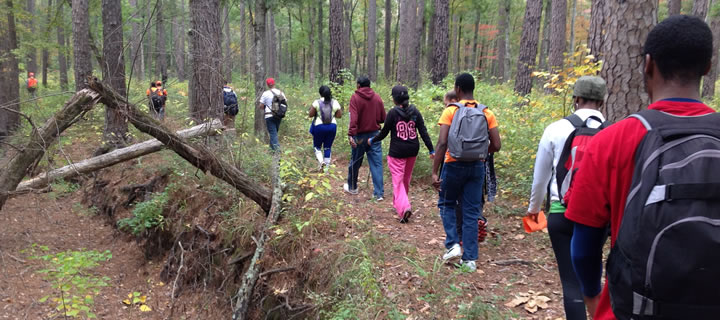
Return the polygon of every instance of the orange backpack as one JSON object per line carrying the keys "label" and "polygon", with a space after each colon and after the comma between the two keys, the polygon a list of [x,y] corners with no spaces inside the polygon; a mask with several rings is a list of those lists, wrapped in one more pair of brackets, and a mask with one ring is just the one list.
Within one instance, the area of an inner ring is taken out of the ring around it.
{"label": "orange backpack", "polygon": [[33,77],[28,79],[27,84],[28,88],[33,88],[33,89],[37,87],[37,79]]}

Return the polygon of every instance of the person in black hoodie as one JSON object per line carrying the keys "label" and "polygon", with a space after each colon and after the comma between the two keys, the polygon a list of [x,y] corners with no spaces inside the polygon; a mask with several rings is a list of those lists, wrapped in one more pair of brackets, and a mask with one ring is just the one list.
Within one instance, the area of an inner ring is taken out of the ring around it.
{"label": "person in black hoodie", "polygon": [[408,194],[410,181],[415,162],[420,148],[418,136],[418,131],[428,150],[431,157],[435,154],[432,142],[428,134],[422,115],[414,105],[409,105],[409,98],[408,89],[403,86],[394,86],[391,95],[396,106],[388,112],[382,130],[374,137],[368,139],[368,145],[382,140],[391,132],[391,139],[387,161],[393,184],[393,204],[401,223],[408,223],[412,212]]}

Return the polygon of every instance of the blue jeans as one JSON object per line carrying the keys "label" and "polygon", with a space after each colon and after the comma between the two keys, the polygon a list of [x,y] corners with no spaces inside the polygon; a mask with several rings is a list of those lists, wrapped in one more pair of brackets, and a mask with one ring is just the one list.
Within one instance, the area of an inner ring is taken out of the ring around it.
{"label": "blue jeans", "polygon": [[485,180],[485,163],[480,161],[474,162],[455,162],[445,163],[441,175],[441,189],[439,195],[438,205],[446,236],[445,245],[448,249],[461,241],[456,228],[456,205],[461,205],[463,216],[462,231],[463,253],[462,260],[471,261],[477,260],[478,254],[478,221],[482,216],[483,185]]}
{"label": "blue jeans", "polygon": [[352,148],[351,159],[348,169],[348,184],[350,189],[357,189],[357,183],[360,167],[363,161],[366,152],[374,188],[373,194],[376,199],[384,196],[383,178],[382,149],[381,142],[373,142],[371,146],[367,146],[367,140],[375,136],[379,132],[377,131],[357,134],[354,138],[357,144],[357,148]]}
{"label": "blue jeans", "polygon": [[265,119],[267,128],[270,138],[270,148],[273,150],[277,150],[279,147],[278,134],[279,128],[281,121],[281,119],[274,117],[270,117]]}
{"label": "blue jeans", "polygon": [[331,151],[332,145],[336,136],[337,125],[332,123],[328,124],[316,125],[312,127],[313,143],[314,148],[318,150],[324,151],[324,158],[331,158]]}

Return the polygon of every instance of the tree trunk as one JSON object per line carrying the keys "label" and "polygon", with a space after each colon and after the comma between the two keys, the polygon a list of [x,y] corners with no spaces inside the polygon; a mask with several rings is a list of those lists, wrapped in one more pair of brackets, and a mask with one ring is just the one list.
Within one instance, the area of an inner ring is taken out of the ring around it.
{"label": "tree trunk", "polygon": [[590,28],[588,34],[588,46],[592,55],[594,55],[596,61],[602,60],[604,55],[605,27],[606,15],[605,11],[607,7],[606,1],[597,0],[592,2]]}
{"label": "tree trunk", "polygon": [[185,61],[185,50],[186,26],[185,0],[179,0],[180,5],[178,14],[181,21],[177,21],[173,25],[173,32],[174,54],[173,54],[175,62],[176,76],[178,77],[178,81],[184,81],[186,76]]}
{"label": "tree trunk", "polygon": [[391,63],[392,59],[391,54],[391,31],[392,13],[391,0],[385,0],[385,22],[384,31],[385,35],[384,44],[384,70],[385,78],[388,80],[392,78],[392,67]]}
{"label": "tree trunk", "polygon": [[324,25],[323,12],[323,8],[325,4],[325,0],[319,0],[317,9],[318,11],[318,44],[319,42],[318,49],[318,70],[320,77],[324,77],[324,57],[325,51],[324,49],[325,39],[323,36]]}
{"label": "tree trunk", "polygon": [[264,91],[265,85],[265,65],[264,61],[265,57],[266,27],[266,15],[267,9],[266,4],[266,0],[255,0],[255,13],[253,22],[254,34],[255,59],[254,72],[254,78],[255,100],[253,101],[254,111],[254,135],[263,137],[267,136],[267,132],[264,117],[264,108],[257,108],[258,100]]}
{"label": "tree trunk", "polygon": [[416,36],[415,31],[415,19],[417,11],[417,0],[400,0],[398,4],[399,6],[400,21],[399,26],[399,44],[400,50],[398,54],[396,81],[406,85],[411,85],[412,81],[412,73],[411,69],[417,67],[413,62],[414,51],[410,49],[415,47],[414,40]]}
{"label": "tree trunk", "polygon": [[[140,64],[142,60],[142,48],[140,40],[141,35],[140,32],[140,26],[138,22],[134,21],[130,21],[131,31],[131,35],[129,40],[130,44],[129,53],[130,51],[129,59],[131,66],[130,81],[136,77],[141,80],[143,79],[140,73]],[[132,8],[137,8],[137,0],[129,0],[129,3]]]}
{"label": "tree trunk", "polygon": [[224,39],[224,47],[223,52],[224,56],[223,65],[225,66],[224,73],[224,80],[232,83],[233,56],[233,54],[231,51],[231,44],[230,21],[229,9],[230,3],[226,2],[223,6],[223,17],[224,33],[223,31]]}
{"label": "tree trunk", "polygon": [[567,0],[551,0],[552,10],[551,32],[550,36],[549,55],[548,63],[551,71],[556,73],[563,69],[564,54],[567,47],[566,40],[566,29],[567,7]]}
{"label": "tree trunk", "polygon": [[[108,167],[162,150],[166,146],[157,139],[151,139],[146,141],[123,148],[114,150],[105,154],[97,156],[43,173],[18,185],[16,191],[23,191],[42,188],[47,185],[52,181],[69,178],[90,173]],[[188,139],[202,135],[212,135],[223,128],[221,121],[216,119],[211,123],[204,123],[185,130],[178,131],[177,135],[185,139]]]}
{"label": "tree trunk", "polygon": [[[475,24],[474,22],[473,28],[474,32],[472,50],[471,57],[471,62],[469,68],[475,70],[477,67],[478,52],[479,42],[480,25],[481,17],[481,12],[478,10],[475,15],[476,15]],[[498,7],[503,7],[499,2]]]}
{"label": "tree trunk", "polygon": [[609,94],[603,108],[604,113],[609,121],[613,122],[623,119],[628,115],[645,108],[650,102],[644,88],[643,74],[638,70],[640,59],[629,59],[629,57],[641,57],[645,39],[651,29],[657,22],[657,1],[629,0],[624,2],[614,1],[608,1],[607,12],[613,12],[607,18],[607,29],[605,34],[604,51],[604,61],[601,75],[607,82],[607,87]]}
{"label": "tree trunk", "polygon": [[[153,20],[157,19],[154,10],[156,6],[156,2],[152,0],[146,0],[147,11],[146,15],[143,20],[144,22],[143,31],[144,37],[142,37],[144,49],[143,50],[144,55],[142,60],[143,64],[143,69],[142,73],[145,74],[147,69],[147,74],[151,81],[158,80],[153,78],[152,70],[155,65],[153,62],[154,54],[157,51],[154,46],[152,37],[153,33],[149,31],[153,24]],[[192,94],[192,91],[189,92]]]}
{"label": "tree trunk", "polygon": [[[552,19],[552,6],[550,3],[551,0],[545,0],[544,15],[542,19],[542,37],[540,41],[540,53],[538,66],[540,70],[549,70],[547,61],[549,52],[550,34],[550,22]],[[593,5],[599,2],[603,2],[606,0],[596,0],[592,1]]]}
{"label": "tree trunk", "polygon": [[75,91],[79,91],[86,87],[87,77],[92,74],[91,53],[91,49],[89,41],[89,0],[72,0],[73,41],[74,59]]}
{"label": "tree trunk", "polygon": [[460,65],[461,53],[460,55],[461,40],[462,22],[464,15],[460,15],[458,20],[457,23],[455,47],[454,71],[454,72],[459,74],[460,70]]}
{"label": "tree trunk", "polygon": [[[103,67],[103,77],[108,84],[120,95],[127,97],[127,92],[125,82],[125,66],[123,50],[124,46],[123,40],[122,23],[122,7],[121,0],[102,0],[103,40],[103,53],[105,65]],[[126,145],[127,140],[128,128],[126,120],[117,110],[105,107],[105,124],[103,134],[103,138],[104,144],[108,147],[115,148]]]}
{"label": "tree trunk", "polygon": [[240,39],[239,48],[240,74],[244,76],[247,71],[247,60],[248,56],[246,52],[247,48],[246,43],[247,33],[246,31],[247,27],[245,7],[245,3],[240,1],[239,5],[240,11]]}
{"label": "tree trunk", "polygon": [[343,69],[350,69],[352,57],[351,49],[352,45],[351,39],[352,27],[352,11],[353,13],[352,1],[344,2],[342,18],[341,20],[343,23],[343,34],[344,32],[343,41],[343,52],[344,56],[343,63],[344,61]]}
{"label": "tree trunk", "polygon": [[[42,48],[42,78],[41,82],[44,87],[47,87],[47,75],[50,61],[49,60],[49,51],[47,47]],[[52,21],[52,0],[48,0],[47,5],[47,15],[46,19],[47,23],[46,29],[44,35],[45,40],[50,40],[50,21]]]}
{"label": "tree trunk", "polygon": [[515,86],[514,90],[520,95],[524,96],[530,93],[532,88],[532,79],[531,75],[534,67],[537,54],[538,44],[538,40],[540,25],[540,21],[542,10],[542,0],[528,0],[526,5],[524,21],[519,53]]}
{"label": "tree trunk", "polygon": [[[315,67],[315,59],[314,57],[316,44],[314,36],[315,22],[314,16],[315,10],[311,4],[308,9],[310,15],[308,20],[309,30],[308,34],[309,40],[309,47],[307,51],[308,57],[307,59],[309,63],[308,68],[310,84],[313,85],[316,83],[315,74],[316,74]],[[320,43],[322,41],[317,41]]]}
{"label": "tree trunk", "polygon": [[575,28],[577,12],[577,1],[579,0],[571,0],[572,2],[571,16],[570,29],[570,35],[569,46],[567,51],[571,56],[575,51]]}
{"label": "tree trunk", "polygon": [[421,77],[420,73],[422,60],[422,42],[424,25],[425,5],[425,0],[416,0],[417,4],[417,12],[415,18],[416,31],[415,32],[415,38],[413,39],[415,46],[414,55],[411,59],[415,67],[411,69],[411,81],[410,86],[415,89],[417,89],[421,82]]}
{"label": "tree trunk", "polygon": [[343,0],[330,0],[329,24],[330,44],[330,81],[336,83],[341,84],[344,82],[339,72],[345,67],[344,42]]}
{"label": "tree trunk", "polygon": [[220,117],[222,113],[222,96],[219,92],[223,85],[221,72],[222,68],[221,35],[219,14],[220,10],[220,0],[205,0],[203,1],[190,1],[190,8],[192,31],[190,37],[192,60],[192,76],[190,80],[193,93],[190,98],[190,115],[197,122],[202,122],[206,119]]}
{"label": "tree trunk", "polygon": [[377,4],[376,0],[368,0],[369,4],[368,11],[367,54],[368,57],[367,60],[368,65],[367,70],[368,75],[371,81],[377,81],[377,68],[375,56],[376,45],[377,35]]}
{"label": "tree trunk", "polygon": [[[6,21],[0,20],[0,85],[3,89],[0,92],[0,104],[3,108],[0,109],[0,142],[4,141],[9,136],[16,130],[20,123],[20,117],[18,113],[20,109],[19,83],[18,82],[19,71],[18,62],[13,51],[17,49],[17,39],[15,19],[12,0],[5,0],[6,14]],[[0,193],[0,208],[4,201]],[[13,168],[9,166],[3,169],[5,172]]]}
{"label": "tree trunk", "polygon": [[695,0],[693,4],[692,11],[692,15],[696,16],[704,20],[705,20],[706,17],[709,9],[709,6],[710,0]]}
{"label": "tree trunk", "polygon": [[433,47],[433,59],[431,77],[433,84],[438,84],[448,75],[448,56],[449,34],[449,0],[435,0],[435,12],[433,24],[434,24]]}
{"label": "tree trunk", "polygon": [[[36,39],[36,28],[35,24],[38,23],[39,19],[35,19],[35,0],[27,0],[27,4],[26,9],[29,17],[28,22],[28,26],[31,35],[31,39],[40,40]],[[27,50],[28,50],[27,57],[27,61],[26,72],[32,72],[37,74],[37,49],[31,41],[30,44],[26,44]]]}
{"label": "tree trunk", "polygon": [[669,0],[667,1],[668,7],[668,16],[676,15],[681,13],[682,1],[680,0]]}
{"label": "tree trunk", "polygon": [[496,52],[497,58],[494,62],[495,64],[494,71],[494,77],[501,82],[506,82],[506,58],[508,50],[508,46],[506,34],[507,34],[509,27],[509,18],[511,1],[507,0],[499,2],[499,12],[498,33],[496,39]]}
{"label": "tree trunk", "polygon": [[706,99],[710,100],[714,97],[715,93],[715,85],[717,80],[718,74],[718,54],[720,50],[720,16],[712,16],[710,25],[713,35],[713,49],[712,62],[710,70],[707,76],[703,77],[702,88],[702,97]]}
{"label": "tree trunk", "polygon": [[428,24],[428,35],[426,39],[426,71],[430,74],[432,73],[434,58],[434,51],[433,42],[434,44],[435,23],[437,10],[434,8],[436,4],[432,4],[433,12],[431,18]]}
{"label": "tree trunk", "polygon": [[63,26],[65,22],[63,7],[64,5],[64,1],[58,1],[57,8],[57,18],[58,22],[57,27],[58,55],[58,63],[60,84],[62,91],[67,91],[69,86],[68,74],[66,41],[65,38],[65,31]]}
{"label": "tree trunk", "polygon": [[159,78],[162,79],[163,83],[166,82],[167,76],[167,57],[165,35],[164,27],[165,23],[164,19],[165,17],[163,14],[164,10],[164,6],[162,0],[155,0],[158,1],[158,9],[155,13],[156,17],[155,19],[156,33],[156,48],[157,52],[156,61],[156,73]]}

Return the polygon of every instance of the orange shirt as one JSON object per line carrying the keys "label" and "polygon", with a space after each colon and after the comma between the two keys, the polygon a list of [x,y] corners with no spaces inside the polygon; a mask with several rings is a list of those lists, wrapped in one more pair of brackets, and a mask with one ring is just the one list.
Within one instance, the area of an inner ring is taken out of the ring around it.
{"label": "orange shirt", "polygon": [[[438,125],[446,125],[450,126],[456,112],[459,108],[452,106],[445,108],[438,122]],[[488,129],[490,129],[498,127],[498,123],[494,113],[487,108],[485,108],[484,111],[488,124]],[[458,103],[474,108],[478,103],[476,100],[462,100]],[[457,159],[452,158],[448,149],[445,156],[445,163],[453,162]]]}
{"label": "orange shirt", "polygon": [[[152,92],[156,91],[159,89],[156,87],[152,87],[146,90],[146,96],[150,96],[151,91],[152,89]],[[167,91],[163,89],[159,92],[158,93],[159,96],[163,96],[163,95],[167,96]]]}

